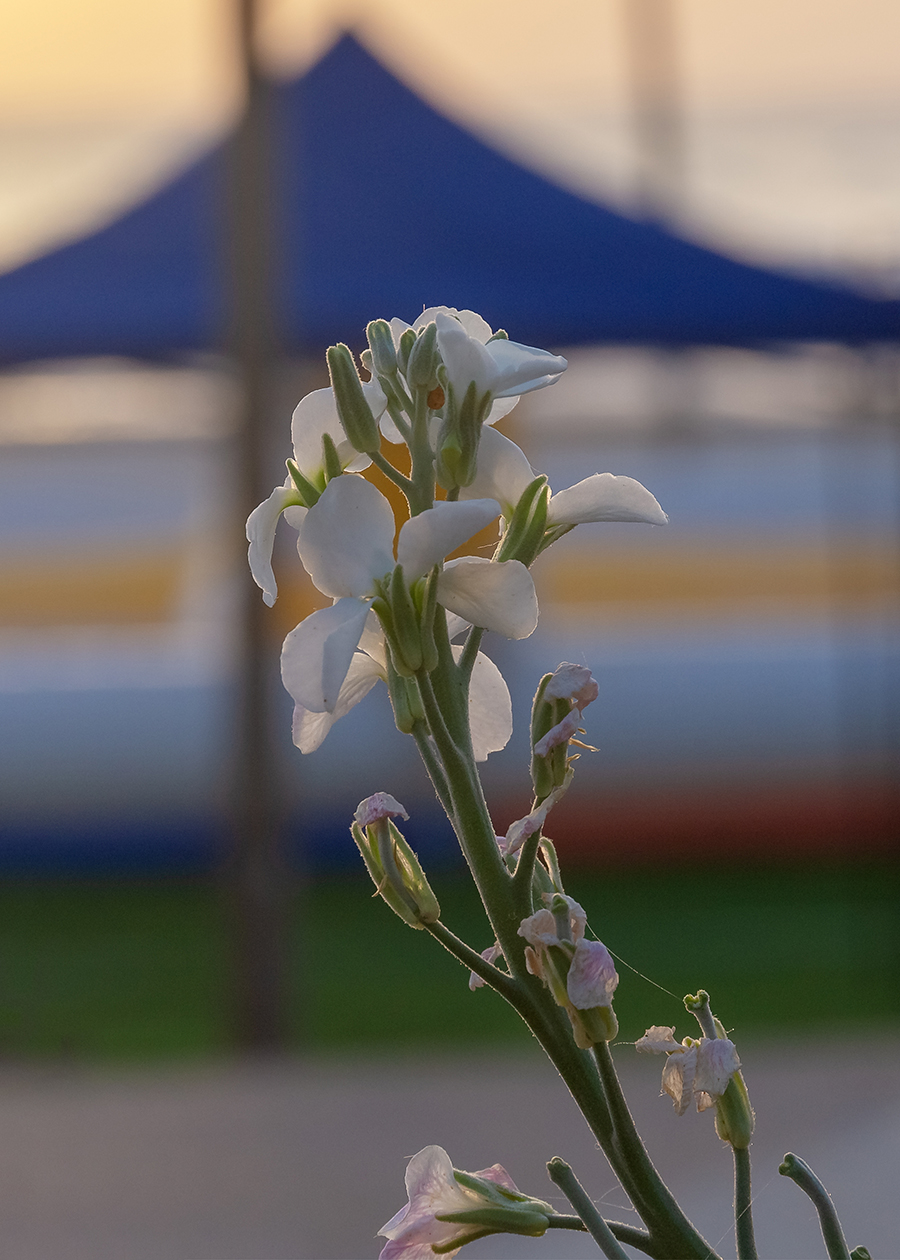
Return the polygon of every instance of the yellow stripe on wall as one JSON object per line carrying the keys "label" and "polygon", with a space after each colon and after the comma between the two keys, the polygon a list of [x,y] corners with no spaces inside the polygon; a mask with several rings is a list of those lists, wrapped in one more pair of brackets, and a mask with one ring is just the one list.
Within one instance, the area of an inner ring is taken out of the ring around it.
{"label": "yellow stripe on wall", "polygon": [[182,552],[175,548],[155,550],[129,550],[88,557],[81,553],[48,559],[45,554],[0,561],[0,626],[11,628],[97,624],[150,624],[170,622],[177,617],[181,584]]}
{"label": "yellow stripe on wall", "polygon": [[559,613],[578,615],[584,605],[609,605],[626,614],[630,608],[650,604],[671,606],[674,612],[736,611],[748,602],[778,604],[797,611],[827,611],[882,603],[900,596],[900,546],[877,542],[840,540],[826,547],[823,543],[761,545],[757,543],[699,544],[686,549],[664,545],[655,550],[640,548],[580,547],[542,558],[535,568],[536,585],[542,605],[557,604]]}

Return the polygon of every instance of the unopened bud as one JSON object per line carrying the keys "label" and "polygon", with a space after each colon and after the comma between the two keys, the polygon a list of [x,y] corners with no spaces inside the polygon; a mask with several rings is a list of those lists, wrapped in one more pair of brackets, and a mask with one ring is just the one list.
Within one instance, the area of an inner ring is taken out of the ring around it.
{"label": "unopened bud", "polygon": [[349,441],[354,449],[362,453],[372,453],[380,448],[380,435],[378,426],[367,401],[349,348],[344,343],[328,348],[326,357],[339,418]]}
{"label": "unopened bud", "polygon": [[410,351],[405,375],[411,389],[427,388],[430,392],[438,384],[437,371],[439,360],[436,337],[437,333],[436,323],[431,322],[420,333]]}
{"label": "unopened bud", "polygon": [[390,325],[384,320],[377,320],[369,323],[367,327],[367,337],[369,342],[373,373],[378,376],[391,377],[397,371],[397,356]]}
{"label": "unopened bud", "polygon": [[403,806],[387,793],[377,793],[361,802],[357,809],[351,831],[379,894],[396,914],[412,927],[420,929],[440,919],[440,908],[417,857],[393,821],[393,817],[409,818]]}
{"label": "unopened bud", "polygon": [[417,338],[415,330],[409,328],[405,330],[400,339],[397,352],[398,365],[401,372],[406,376],[409,357],[413,347],[416,343]]}

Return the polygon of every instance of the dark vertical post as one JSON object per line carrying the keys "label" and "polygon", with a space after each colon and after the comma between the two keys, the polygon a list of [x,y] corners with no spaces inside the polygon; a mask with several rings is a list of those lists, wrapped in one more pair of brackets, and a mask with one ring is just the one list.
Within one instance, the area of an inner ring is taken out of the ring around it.
{"label": "dark vertical post", "polygon": [[[237,669],[239,694],[232,788],[233,846],[228,871],[233,947],[233,1023],[237,1044],[247,1052],[274,1052],[286,1046],[286,871],[280,843],[277,761],[272,750],[270,637],[260,594],[244,568],[241,583]],[[230,314],[230,350],[237,369],[241,408],[236,451],[240,522],[272,489],[267,453],[277,343],[272,301],[272,172],[270,158],[270,84],[261,72],[254,46],[254,0],[237,0],[239,46],[246,91],[245,108],[232,139],[227,176],[228,249]]]}
{"label": "dark vertical post", "polygon": [[623,0],[626,38],[626,51],[631,88],[637,156],[637,202],[647,215],[660,220],[678,208],[683,196],[685,152],[678,57],[675,0]]}

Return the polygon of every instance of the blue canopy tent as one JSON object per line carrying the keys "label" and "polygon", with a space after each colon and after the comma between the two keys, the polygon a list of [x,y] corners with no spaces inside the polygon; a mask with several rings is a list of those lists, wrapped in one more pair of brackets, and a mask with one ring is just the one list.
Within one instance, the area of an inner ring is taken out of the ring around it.
{"label": "blue canopy tent", "polygon": [[[900,336],[900,305],[740,263],[684,240],[657,225],[631,219],[562,189],[504,157],[429,107],[347,34],[302,77],[275,89],[273,202],[277,209],[278,318],[284,347],[317,349],[334,340],[358,339],[373,315],[412,317],[426,303],[473,307],[520,341],[549,345],[607,342],[742,344],[783,339],[864,342]],[[227,333],[221,220],[225,186],[225,145],[219,145],[142,204],[95,233],[0,277],[0,363],[100,353],[162,358],[223,347]]]}

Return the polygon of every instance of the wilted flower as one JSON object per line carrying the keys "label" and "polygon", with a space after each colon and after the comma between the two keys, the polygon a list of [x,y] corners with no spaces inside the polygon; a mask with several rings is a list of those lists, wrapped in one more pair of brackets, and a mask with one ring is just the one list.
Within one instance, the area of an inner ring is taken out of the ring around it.
{"label": "wilted flower", "polygon": [[667,1053],[668,1057],[662,1074],[662,1088],[673,1100],[676,1112],[680,1115],[685,1113],[693,1100],[699,1112],[715,1105],[724,1093],[734,1073],[738,1071],[741,1065],[734,1043],[726,1038],[711,1039],[704,1037],[698,1040],[686,1038],[679,1044],[674,1038],[674,1027],[652,1026],[634,1045],[639,1052]]}
{"label": "wilted flower", "polygon": [[[539,1238],[547,1229],[547,1218],[553,1211],[549,1205],[520,1193],[506,1170],[499,1163],[473,1174],[455,1171],[446,1152],[440,1146],[428,1146],[411,1158],[405,1178],[409,1202],[377,1232],[389,1240],[380,1253],[379,1260],[433,1260],[436,1247],[444,1255],[453,1257],[464,1244],[491,1233],[510,1232]],[[462,1215],[468,1219],[445,1219]]]}

